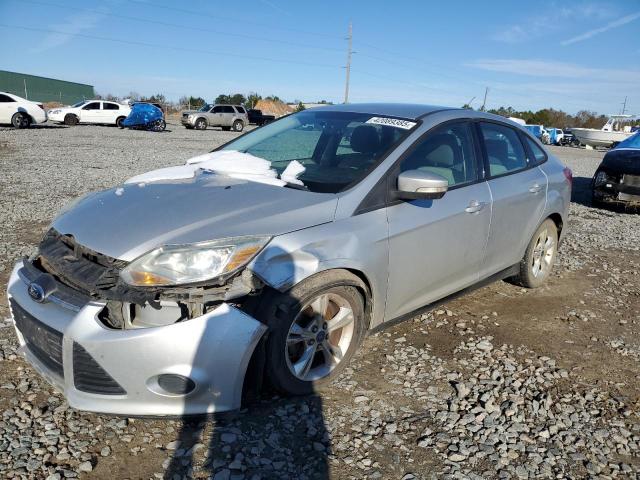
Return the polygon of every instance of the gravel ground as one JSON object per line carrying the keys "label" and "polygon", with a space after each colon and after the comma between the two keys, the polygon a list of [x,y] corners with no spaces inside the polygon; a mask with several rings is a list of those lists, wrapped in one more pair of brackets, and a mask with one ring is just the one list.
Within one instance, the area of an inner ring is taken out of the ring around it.
{"label": "gravel ground", "polygon": [[[590,207],[586,188],[603,152],[550,147],[574,171],[575,180],[569,230],[553,276],[545,287],[531,292],[506,283],[494,284],[436,310],[367,338],[351,365],[331,389],[303,399],[264,398],[240,412],[187,422],[116,418],[75,411],[16,355],[16,344],[4,293],[0,300],[0,478],[167,478],[257,479],[262,478],[417,478],[640,478],[640,381],[637,376],[640,364],[640,216]],[[169,132],[157,134],[104,127],[42,127],[26,131],[0,130],[0,224],[0,281],[4,285],[14,259],[31,252],[56,210],[83,192],[110,186],[143,171],[179,163],[234,137],[234,133],[215,130],[191,131],[172,124]]]}

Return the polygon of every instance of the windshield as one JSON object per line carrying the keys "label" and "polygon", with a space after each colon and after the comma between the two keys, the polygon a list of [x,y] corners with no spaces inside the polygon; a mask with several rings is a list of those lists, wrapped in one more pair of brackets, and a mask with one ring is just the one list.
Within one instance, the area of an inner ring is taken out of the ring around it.
{"label": "windshield", "polygon": [[207,104],[203,105],[198,111],[203,112],[205,112],[209,111],[212,107],[211,105]]}
{"label": "windshield", "polygon": [[76,108],[81,106],[85,104],[86,102],[87,101],[82,101],[77,103],[73,105],[71,106],[75,108]]}
{"label": "windshield", "polygon": [[306,189],[316,192],[335,193],[340,192],[365,177],[382,159],[385,153],[407,136],[411,128],[416,125],[415,121],[392,118],[363,113],[306,110],[286,117],[247,134],[224,146],[222,150],[242,152],[268,161],[272,169],[280,176],[290,164],[299,170],[298,165],[291,163],[296,161],[304,167],[297,177]]}

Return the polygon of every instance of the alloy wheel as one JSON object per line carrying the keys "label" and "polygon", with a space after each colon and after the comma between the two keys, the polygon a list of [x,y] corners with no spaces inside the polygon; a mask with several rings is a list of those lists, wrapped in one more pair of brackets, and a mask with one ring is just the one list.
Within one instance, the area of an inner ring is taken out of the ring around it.
{"label": "alloy wheel", "polygon": [[534,277],[539,278],[547,275],[551,268],[554,254],[555,252],[555,242],[552,236],[550,236],[547,229],[544,229],[538,237],[532,254],[531,269]]}
{"label": "alloy wheel", "polygon": [[324,293],[313,299],[304,306],[294,320],[289,330],[286,341],[285,350],[286,362],[289,369],[294,376],[303,381],[315,381],[325,377],[341,362],[350,345],[354,335],[355,320],[352,308],[347,300],[335,293]]}

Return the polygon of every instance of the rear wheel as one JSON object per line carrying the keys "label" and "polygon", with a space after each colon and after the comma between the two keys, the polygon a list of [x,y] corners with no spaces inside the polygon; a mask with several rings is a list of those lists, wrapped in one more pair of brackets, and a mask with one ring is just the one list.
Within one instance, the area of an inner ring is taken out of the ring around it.
{"label": "rear wheel", "polygon": [[11,121],[12,126],[18,129],[27,128],[31,125],[31,120],[29,116],[21,112],[17,112],[12,116]]}
{"label": "rear wheel", "polygon": [[240,120],[237,120],[233,122],[233,130],[237,132],[241,132],[242,131],[244,127],[244,123]]}
{"label": "rear wheel", "polygon": [[363,298],[358,289],[344,281],[332,281],[329,275],[326,282],[312,280],[296,286],[285,294],[276,293],[260,311],[271,313],[267,320],[270,325],[270,332],[266,342],[266,375],[273,387],[284,394],[295,395],[309,394],[332,381],[347,364],[358,348],[365,330],[365,315]]}
{"label": "rear wheel", "polygon": [[75,115],[71,114],[67,114],[64,119],[64,121],[65,125],[72,126],[74,126],[78,124],[78,117]]}
{"label": "rear wheel", "polygon": [[126,127],[124,125],[123,123],[126,117],[118,117],[116,120],[116,125],[117,127],[122,129]]}
{"label": "rear wheel", "polygon": [[514,280],[523,287],[530,288],[536,288],[542,285],[546,281],[550,274],[556,257],[558,240],[558,232],[555,223],[550,219],[546,219],[539,227],[531,240],[523,258],[520,263],[520,271]]}
{"label": "rear wheel", "polygon": [[207,127],[207,121],[203,118],[198,118],[195,123],[194,127],[198,130],[205,130]]}

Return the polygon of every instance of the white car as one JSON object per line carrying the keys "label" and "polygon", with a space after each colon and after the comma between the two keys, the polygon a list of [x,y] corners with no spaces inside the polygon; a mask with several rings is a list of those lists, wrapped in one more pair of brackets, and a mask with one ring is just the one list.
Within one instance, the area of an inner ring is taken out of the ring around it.
{"label": "white car", "polygon": [[0,92],[0,124],[11,124],[16,128],[28,128],[31,124],[38,123],[43,123],[47,121],[47,113],[41,103],[34,102],[6,92]]}
{"label": "white car", "polygon": [[49,111],[49,119],[55,122],[62,123],[69,125],[77,125],[78,123],[93,124],[107,124],[116,125],[122,128],[122,122],[129,114],[131,110],[130,106],[111,101],[95,100],[83,101],[69,107],[56,108]]}

